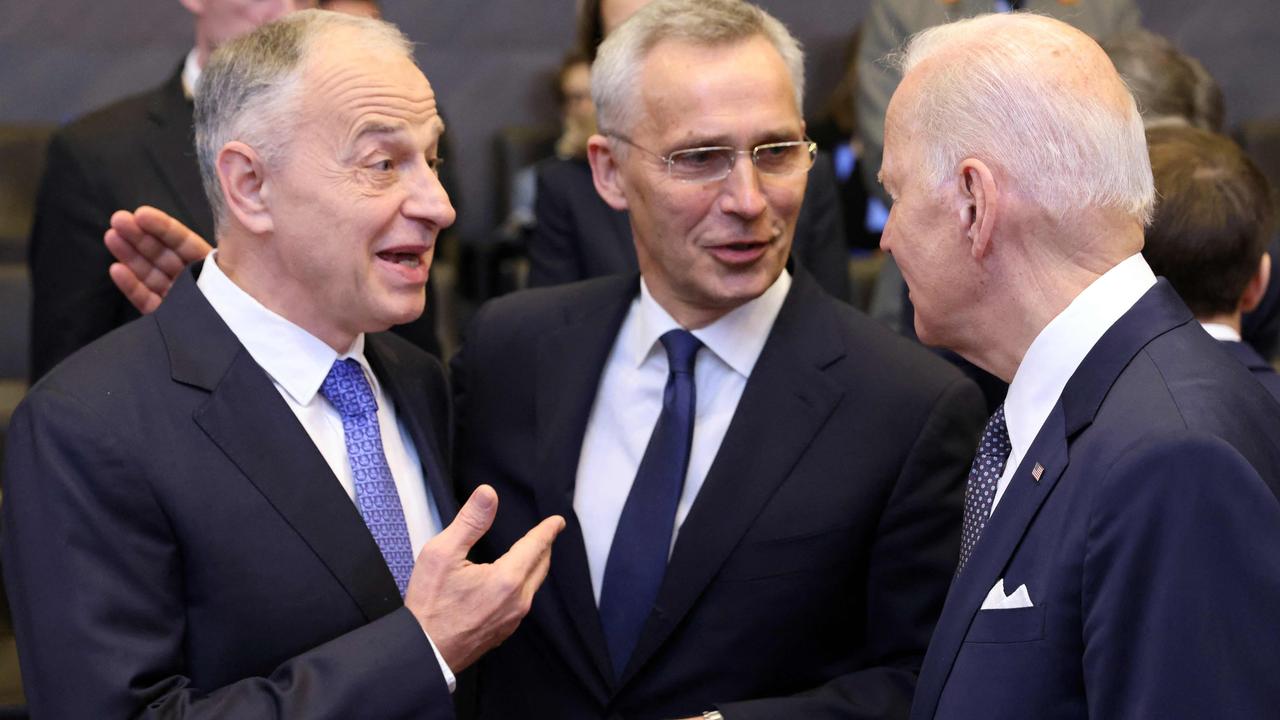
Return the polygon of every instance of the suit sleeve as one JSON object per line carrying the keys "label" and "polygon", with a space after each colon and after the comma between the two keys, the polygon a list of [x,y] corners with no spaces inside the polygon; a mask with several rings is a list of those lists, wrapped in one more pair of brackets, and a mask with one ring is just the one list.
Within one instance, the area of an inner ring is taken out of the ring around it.
{"label": "suit sleeve", "polygon": [[430,645],[410,611],[403,608],[288,660],[266,676],[246,678],[220,687],[195,687],[184,673],[184,619],[187,602],[182,581],[182,548],[145,475],[157,464],[142,465],[138,457],[147,450],[75,399],[38,386],[17,411],[11,427],[3,508],[3,569],[10,598],[28,702],[33,718],[356,718],[452,718],[453,706]]}
{"label": "suit sleeve", "polygon": [[50,142],[46,170],[39,190],[29,252],[33,296],[32,312],[31,378],[33,382],[69,355],[132,317],[122,294],[115,287],[106,272],[112,260],[102,241],[113,210],[92,179],[72,140],[63,133],[57,133]]}
{"label": "suit sleeve", "polygon": [[953,381],[940,395],[912,446],[882,517],[871,552],[866,583],[865,656],[872,659],[868,667],[842,676],[800,695],[723,704],[717,706],[728,720],[783,718],[907,718],[918,671],[953,575],[959,552],[963,487],[985,419],[984,400],[974,383],[962,378]]}
{"label": "suit sleeve", "polygon": [[1275,678],[1276,643],[1280,630],[1280,503],[1250,465],[1231,446],[1216,438],[1184,432],[1132,449],[1112,466],[1093,502],[1083,572],[1083,671],[1090,718],[1155,717],[1168,718],[1273,717],[1280,706],[1280,687]]}
{"label": "suit sleeve", "polygon": [[834,170],[830,156],[824,153],[819,155],[811,172],[796,233],[794,251],[802,265],[812,274],[825,291],[838,299],[848,302],[850,298],[848,254],[844,220],[838,199]]}
{"label": "suit sleeve", "polygon": [[530,267],[528,281],[529,287],[542,287],[578,281],[587,277],[576,249],[582,240],[573,221],[573,208],[569,198],[565,196],[566,188],[554,181],[554,176],[548,176],[544,167],[538,167],[534,207],[536,223],[530,236],[528,248]]}

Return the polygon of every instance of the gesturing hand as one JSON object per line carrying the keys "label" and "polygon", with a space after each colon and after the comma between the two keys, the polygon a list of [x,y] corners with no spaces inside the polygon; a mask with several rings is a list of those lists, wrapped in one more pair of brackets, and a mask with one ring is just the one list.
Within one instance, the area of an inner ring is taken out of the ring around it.
{"label": "gesturing hand", "polygon": [[104,235],[104,243],[116,260],[109,268],[110,277],[119,289],[141,313],[148,314],[156,309],[178,276],[186,266],[207,256],[212,248],[204,239],[168,214],[153,207],[141,206],[134,213],[123,209],[112,214],[110,221],[111,226]]}
{"label": "gesturing hand", "polygon": [[533,595],[548,574],[552,542],[565,525],[564,519],[556,515],[545,519],[514,544],[507,553],[490,564],[475,564],[466,560],[470,549],[489,529],[496,515],[498,496],[490,486],[482,485],[474,491],[451,524],[423,547],[417,559],[405,597],[405,604],[415,615],[453,672],[460,672],[513,633],[530,608]]}

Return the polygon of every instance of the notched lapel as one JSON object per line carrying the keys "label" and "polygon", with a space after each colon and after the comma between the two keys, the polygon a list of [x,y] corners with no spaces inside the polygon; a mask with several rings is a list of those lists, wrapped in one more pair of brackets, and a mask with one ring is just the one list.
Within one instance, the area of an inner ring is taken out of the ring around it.
{"label": "notched lapel", "polygon": [[[556,542],[548,583],[556,592],[547,599],[557,598],[564,609],[564,614],[546,614],[549,641],[560,645],[561,654],[604,703],[613,674],[593,592],[585,547],[573,505],[574,484],[584,434],[604,366],[631,300],[638,291],[638,278],[632,277],[628,283],[620,283],[608,302],[594,307],[585,302],[586,311],[569,311],[564,326],[539,340],[535,388],[537,468],[536,502],[540,517],[558,514],[564,517],[568,525]],[[561,632],[560,619],[567,616],[574,632]],[[577,637],[588,652],[586,658],[570,638]]]}
{"label": "notched lapel", "polygon": [[976,546],[966,567],[952,582],[924,662],[917,686],[912,718],[931,718],[969,627],[991,588],[1003,575],[1007,565],[1045,500],[1049,497],[1068,464],[1068,438],[1063,407],[1060,402],[1051,413],[1011,479]]}
{"label": "notched lapel", "polygon": [[733,418],[702,487],[680,531],[653,612],[649,616],[621,682],[625,684],[653,656],[687,614],[805,452],[843,398],[844,389],[825,372],[846,353],[827,331],[825,297],[819,299],[813,280],[799,275],[745,388]]}

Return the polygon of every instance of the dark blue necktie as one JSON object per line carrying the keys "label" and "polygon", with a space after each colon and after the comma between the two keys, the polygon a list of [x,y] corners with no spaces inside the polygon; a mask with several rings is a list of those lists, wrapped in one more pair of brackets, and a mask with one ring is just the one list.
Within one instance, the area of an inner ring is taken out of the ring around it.
{"label": "dark blue necktie", "polygon": [[615,674],[621,676],[659,591],[668,561],[676,511],[682,490],[691,448],[696,402],[694,375],[694,364],[701,342],[686,330],[667,331],[660,339],[668,354],[669,374],[664,392],[662,409],[623,509],[611,545],[601,590],[600,614]]}
{"label": "dark blue necktie", "polygon": [[340,414],[344,429],[344,439],[354,480],[356,504],[398,586],[401,597],[405,594],[414,563],[411,543],[400,499],[384,452],[377,414],[377,402],[361,366],[354,359],[336,360],[319,391]]}
{"label": "dark blue necktie", "polygon": [[987,423],[968,477],[965,496],[961,554],[957,574],[962,571],[983,531],[991,513],[998,481],[1004,471],[1011,449],[1003,405],[1001,405]]}

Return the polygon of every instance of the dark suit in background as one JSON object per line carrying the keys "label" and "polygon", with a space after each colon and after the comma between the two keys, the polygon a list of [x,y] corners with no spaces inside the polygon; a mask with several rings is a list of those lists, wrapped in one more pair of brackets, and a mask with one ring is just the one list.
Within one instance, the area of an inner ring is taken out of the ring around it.
{"label": "dark suit in background", "polygon": [[1252,346],[1245,342],[1223,341],[1220,345],[1244,365],[1272,396],[1280,400],[1280,375]]}
{"label": "dark suit in background", "polygon": [[[1200,327],[1163,279],[1106,332],[1075,372],[999,502],[970,559],[950,590],[918,684],[912,718],[1270,718],[1280,706],[1280,686],[1274,679],[1280,598],[1280,432],[1280,408]],[[1008,595],[1025,583],[1033,608],[978,610],[998,578]]]}
{"label": "dark suit in background", "polygon": [[46,169],[40,188],[29,250],[33,292],[31,376],[38,379],[66,356],[139,314],[115,287],[106,272],[112,260],[102,241],[112,212],[148,204],[165,211],[207,239],[213,238],[213,219],[203,190],[193,148],[192,103],[183,95],[181,63],[171,77],[160,87],[125,99],[85,116],[55,133],[50,144]]}
{"label": "dark suit in background", "polygon": [[[638,265],[628,212],[613,209],[598,194],[593,183],[591,168],[584,160],[553,158],[538,164],[535,204],[536,223],[529,241],[530,287],[543,287],[620,273],[638,272]],[[828,293],[844,301],[850,300],[847,242],[830,157],[821,152],[811,171],[804,199],[796,225],[792,255]]]}
{"label": "dark suit in background", "polygon": [[607,356],[640,285],[633,274],[508,295],[480,309],[453,367],[458,413],[458,477],[464,492],[487,482],[503,497],[495,527],[482,543],[490,555],[504,551],[531,519],[556,511],[569,520],[553,556],[551,573],[520,630],[481,662],[480,718],[665,718],[689,716],[717,706],[732,718],[902,717],[907,711],[919,662],[957,558],[962,484],[984,415],[980,392],[953,368],[828,295],[803,270],[794,269],[794,280],[692,509],[682,525],[652,614],[624,673],[613,676],[572,498],[582,442]]}
{"label": "dark suit in background", "polygon": [[[141,707],[161,717],[240,718],[452,718],[453,704],[422,626],[408,610],[361,515],[271,381],[205,300],[187,272],[154,315],[134,322],[78,353],[35,386],[14,417],[5,476],[3,564],[34,718],[130,718]],[[443,463],[449,423],[445,384],[439,363],[394,335],[367,335],[366,357],[411,435],[444,524],[456,514]],[[65,546],[68,552],[44,552],[43,542]]]}

